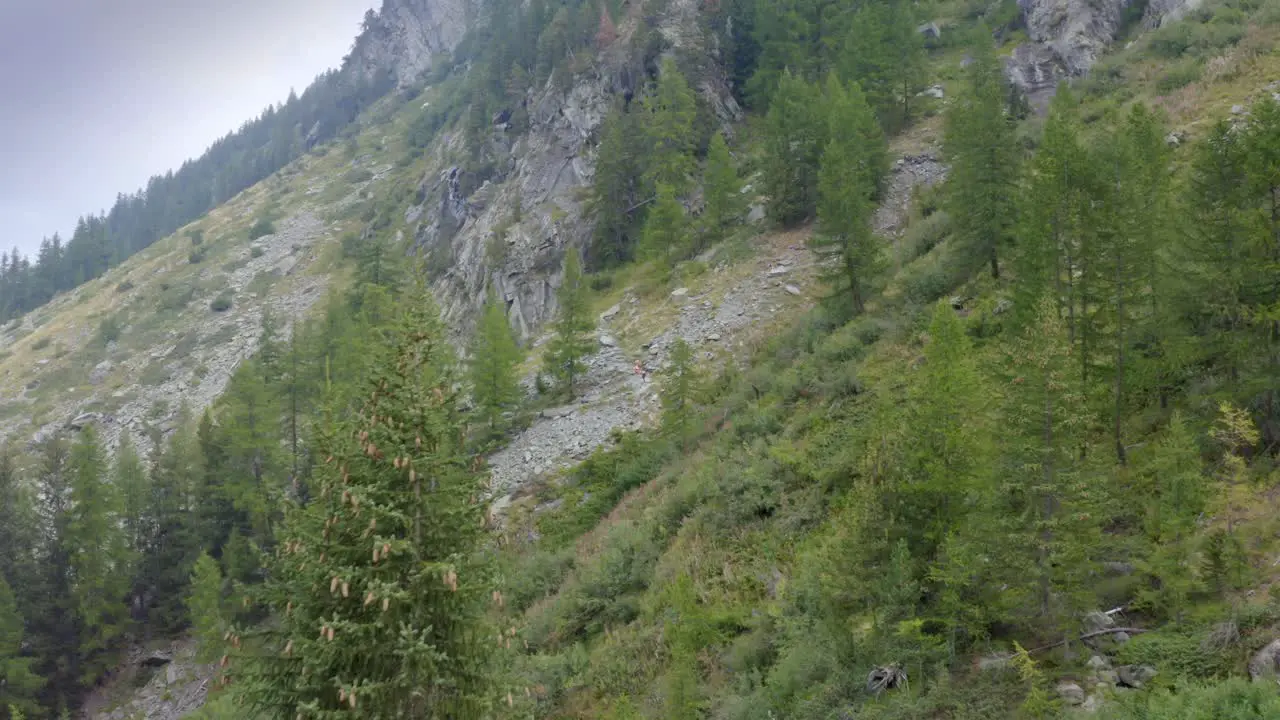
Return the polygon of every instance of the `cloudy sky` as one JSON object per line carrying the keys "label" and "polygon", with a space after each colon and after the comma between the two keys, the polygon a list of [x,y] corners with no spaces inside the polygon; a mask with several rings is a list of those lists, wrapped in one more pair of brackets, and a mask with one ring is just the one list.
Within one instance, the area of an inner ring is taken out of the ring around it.
{"label": "cloudy sky", "polygon": [[33,251],[42,236],[72,231],[77,216],[110,208],[117,193],[135,191],[151,176],[176,167],[271,104],[284,100],[291,88],[301,91],[319,72],[338,65],[354,40],[365,11],[381,0],[0,0],[0,247]]}

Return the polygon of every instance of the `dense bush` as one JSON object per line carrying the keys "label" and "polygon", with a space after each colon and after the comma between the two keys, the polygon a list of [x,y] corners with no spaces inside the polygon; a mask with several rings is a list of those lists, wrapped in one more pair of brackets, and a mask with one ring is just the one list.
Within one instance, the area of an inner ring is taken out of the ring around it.
{"label": "dense bush", "polygon": [[223,293],[210,302],[210,309],[215,312],[223,312],[229,310],[233,304],[233,299],[231,293]]}
{"label": "dense bush", "polygon": [[248,240],[253,241],[265,236],[273,234],[276,232],[275,226],[270,219],[264,217],[258,219],[251,227],[248,232]]}

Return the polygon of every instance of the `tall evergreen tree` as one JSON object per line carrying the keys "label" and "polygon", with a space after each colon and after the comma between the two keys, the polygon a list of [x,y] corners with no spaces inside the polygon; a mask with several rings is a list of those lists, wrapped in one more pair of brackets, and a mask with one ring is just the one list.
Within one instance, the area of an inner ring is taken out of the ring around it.
{"label": "tall evergreen tree", "polygon": [[327,459],[318,469],[316,501],[289,511],[259,599],[274,612],[279,624],[232,637],[242,652],[229,671],[246,702],[267,717],[376,717],[479,718],[486,699],[486,647],[493,642],[484,627],[484,605],[491,589],[481,553],[482,477],[467,459],[454,394],[454,369],[445,331],[424,291],[405,305],[391,347],[380,352],[371,376],[362,385],[364,404],[358,415],[339,417],[330,410],[317,440],[317,451]]}
{"label": "tall evergreen tree", "polygon": [[656,86],[641,101],[642,126],[647,142],[647,153],[645,159],[645,177],[651,187],[669,186],[678,194],[682,194],[688,189],[694,166],[693,154],[697,140],[695,128],[696,112],[696,101],[692,90],[673,59],[669,57],[662,61]]}
{"label": "tall evergreen tree", "polygon": [[641,171],[636,139],[639,133],[634,115],[625,111],[620,105],[614,105],[600,127],[600,141],[596,153],[597,161],[589,197],[588,205],[596,223],[590,258],[592,266],[611,266],[629,260],[633,256],[635,213],[641,194]]}
{"label": "tall evergreen tree", "polygon": [[822,156],[818,180],[818,203],[819,233],[815,243],[819,248],[833,248],[838,255],[839,271],[836,276],[849,295],[853,311],[860,314],[864,308],[867,281],[880,270],[882,263],[882,246],[870,226],[874,210],[873,197],[884,171],[886,151],[883,135],[856,82],[846,88],[833,74],[828,78],[826,96],[829,115],[829,139]]}
{"label": "tall evergreen tree", "polygon": [[11,586],[0,577],[0,717],[4,717],[7,708],[10,720],[14,719],[14,711],[34,714],[40,709],[35,699],[44,681],[32,671],[32,659],[23,655],[24,622]]}
{"label": "tall evergreen tree", "polygon": [[570,250],[566,255],[563,280],[557,294],[559,313],[554,325],[554,335],[548,343],[543,360],[544,369],[570,398],[574,397],[576,379],[584,370],[583,361],[591,352],[595,344],[588,334],[594,327],[590,313],[587,294],[588,288],[583,278],[580,261],[575,251]]}
{"label": "tall evergreen tree", "polygon": [[192,621],[193,633],[198,644],[197,657],[208,663],[217,658],[222,647],[225,621],[222,607],[224,582],[222,572],[217,562],[203,551],[194,563],[186,605],[188,614]]}
{"label": "tall evergreen tree", "polygon": [[782,74],[764,122],[763,139],[762,185],[768,197],[767,211],[771,219],[784,226],[793,225],[812,215],[817,199],[817,178],[821,154],[827,142],[827,120],[820,110],[822,105],[820,94],[815,86],[788,71]]}
{"label": "tall evergreen tree", "polygon": [[70,479],[70,506],[64,541],[68,548],[72,578],[72,600],[76,615],[79,638],[79,682],[90,685],[115,662],[111,652],[116,649],[127,626],[125,599],[129,584],[127,540],[122,526],[119,498],[108,477],[105,458],[92,426],[83,430],[72,448],[68,464]]}
{"label": "tall evergreen tree", "polygon": [[672,348],[669,367],[663,372],[665,380],[661,393],[663,411],[662,424],[663,430],[682,448],[688,443],[693,431],[693,422],[696,416],[696,405],[700,382],[692,351],[689,345],[681,338],[676,341]]}
{"label": "tall evergreen tree", "polygon": [[858,83],[865,91],[868,103],[874,108],[886,128],[894,130],[904,127],[910,121],[911,101],[924,85],[926,58],[921,34],[917,31],[910,4],[899,0],[873,0],[858,6],[854,12],[845,40],[840,64],[844,78]]}
{"label": "tall evergreen tree", "polygon": [[718,132],[713,135],[710,143],[703,180],[704,208],[702,216],[702,236],[696,251],[704,249],[707,244],[720,240],[723,236],[727,227],[740,219],[746,204],[742,196],[743,184],[736,170],[727,144],[722,133]]}
{"label": "tall evergreen tree", "polygon": [[955,235],[972,262],[989,264],[992,276],[999,278],[999,254],[1012,241],[1018,170],[1018,152],[1014,136],[1013,117],[1006,111],[1007,81],[988,34],[981,30],[977,35],[979,39],[971,51],[972,60],[965,70],[964,88],[948,109],[946,117],[945,148],[952,166],[948,183],[951,214]]}
{"label": "tall evergreen tree", "polygon": [[673,264],[687,255],[688,247],[686,230],[687,224],[684,207],[677,197],[674,186],[661,182],[657,187],[655,201],[646,218],[641,244],[640,253],[641,257],[657,260],[660,264],[667,265]]}
{"label": "tall evergreen tree", "polygon": [[478,414],[491,433],[497,432],[502,426],[504,413],[514,408],[520,399],[520,389],[516,376],[516,367],[521,358],[521,353],[496,292],[491,287],[470,349],[469,370],[473,396]]}

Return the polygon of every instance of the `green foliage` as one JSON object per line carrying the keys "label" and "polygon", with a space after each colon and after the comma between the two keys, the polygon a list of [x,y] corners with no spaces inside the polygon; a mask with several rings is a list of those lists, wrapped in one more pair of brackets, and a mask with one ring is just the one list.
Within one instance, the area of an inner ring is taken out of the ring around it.
{"label": "green foliage", "polygon": [[687,221],[684,207],[677,197],[674,186],[664,183],[657,186],[655,201],[647,216],[643,232],[639,254],[643,258],[657,260],[661,265],[670,266],[688,254],[688,244]]}
{"label": "green foliage", "polygon": [[948,185],[951,190],[948,204],[957,241],[964,246],[967,260],[976,264],[989,263],[993,277],[999,277],[999,253],[1012,239],[1012,222],[1016,215],[1014,202],[1018,172],[1018,158],[1011,113],[1006,112],[1007,80],[986,33],[978,33],[979,40],[971,50],[972,61],[965,70],[965,90],[950,106],[946,118],[945,148],[952,164]]}
{"label": "green foliage", "polygon": [[910,4],[893,0],[883,0],[862,4],[853,13],[843,45],[839,67],[845,78],[857,82],[866,92],[868,102],[880,117],[886,128],[893,130],[905,127],[911,119],[911,102],[925,85],[926,61],[923,37],[917,30]]}
{"label": "green foliage", "polygon": [[573,399],[575,391],[575,381],[585,369],[582,361],[594,350],[595,342],[588,334],[595,328],[588,301],[588,289],[582,275],[581,264],[576,253],[572,251],[566,254],[563,279],[557,294],[559,314],[554,324],[554,335],[548,343],[543,359],[544,370],[557,384],[559,390]]}
{"label": "green foliage", "polygon": [[496,292],[491,289],[470,347],[469,372],[473,396],[478,417],[488,428],[491,435],[505,428],[504,414],[514,409],[522,396],[516,375],[516,368],[521,359],[521,353]]}
{"label": "green foliage", "polygon": [[643,128],[646,137],[645,166],[645,178],[648,184],[655,187],[669,186],[676,194],[682,194],[688,188],[694,165],[692,156],[696,141],[695,129],[696,109],[694,94],[674,60],[668,57],[663,60],[656,85],[641,101],[639,127]]}
{"label": "green foliage", "polygon": [[817,202],[818,169],[828,133],[827,120],[819,111],[822,106],[821,94],[817,87],[786,70],[781,75],[764,121],[763,136],[762,187],[768,198],[767,210],[771,219],[784,226],[794,225],[811,215]]}
{"label": "green foliage", "polygon": [[702,236],[698,249],[721,239],[729,226],[739,221],[746,207],[742,193],[743,183],[739,177],[727,144],[722,133],[717,132],[713,136],[709,146],[703,180],[703,193],[705,206],[702,216]]}
{"label": "green foliage", "polygon": [[692,349],[682,338],[678,338],[672,348],[669,361],[670,365],[663,373],[664,383],[661,393],[663,411],[662,424],[663,429],[679,447],[684,447],[690,441],[697,412],[697,404],[701,383],[694,362]]}
{"label": "green foliage", "polygon": [[106,345],[118,341],[123,331],[123,328],[117,316],[113,315],[102,320],[99,325],[98,339],[101,344]]}
{"label": "green foliage", "polygon": [[223,587],[223,578],[221,568],[206,552],[202,552],[195,562],[191,579],[191,587],[187,600],[187,611],[192,620],[192,631],[198,645],[197,658],[205,662],[210,662],[219,656],[223,642],[224,626],[222,605]]}
{"label": "green foliage", "polygon": [[31,671],[32,658],[22,656],[23,633],[23,619],[18,610],[17,602],[8,583],[0,576],[0,708],[7,708],[10,720],[22,717],[24,712],[38,712],[38,706],[34,701],[43,681]]}
{"label": "green foliage", "polygon": [[443,328],[429,300],[420,292],[403,308],[389,345],[377,349],[378,359],[362,387],[365,400],[358,416],[327,412],[316,448],[328,460],[318,467],[314,482],[318,501],[290,509],[280,533],[282,551],[268,559],[267,581],[255,595],[276,614],[278,625],[247,632],[230,672],[237,673],[239,692],[250,706],[268,714],[357,712],[376,717],[478,717],[487,700],[486,644],[492,642],[482,617],[491,588],[479,544],[484,508],[475,499],[481,488],[481,476],[466,461],[452,389],[454,370]]}
{"label": "green foliage", "polygon": [[887,168],[887,152],[881,131],[857,84],[846,87],[832,74],[828,79],[825,100],[829,109],[828,132],[829,140],[822,154],[818,180],[818,212],[820,236],[816,240],[817,247],[833,249],[840,269],[835,279],[849,295],[853,313],[863,313],[868,284],[883,266],[881,243],[872,230],[873,198]]}
{"label": "green foliage", "polygon": [[213,312],[224,312],[230,309],[233,305],[233,296],[229,291],[221,294],[211,301],[210,308]]}
{"label": "green foliage", "polygon": [[194,265],[202,263],[206,257],[207,253],[204,248],[198,248],[189,252],[188,260],[190,264]]}
{"label": "green foliage", "polygon": [[1238,677],[1215,684],[1185,684],[1173,689],[1159,689],[1150,694],[1137,694],[1132,697],[1121,698],[1114,706],[1108,708],[1102,716],[1110,720],[1259,720],[1280,714],[1280,695],[1273,686],[1262,683],[1252,683]]}
{"label": "green foliage", "polygon": [[259,217],[248,230],[248,240],[255,241],[261,238],[275,233],[276,229],[272,221],[266,217]]}

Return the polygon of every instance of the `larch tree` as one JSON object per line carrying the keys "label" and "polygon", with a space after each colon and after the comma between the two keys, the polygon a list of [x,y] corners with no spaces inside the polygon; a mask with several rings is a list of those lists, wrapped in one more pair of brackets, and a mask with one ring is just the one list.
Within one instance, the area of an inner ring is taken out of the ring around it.
{"label": "larch tree", "polygon": [[687,220],[685,216],[685,208],[678,198],[674,187],[666,183],[659,183],[656,188],[654,202],[646,218],[641,242],[640,257],[654,260],[665,266],[671,266],[687,254]]}
{"label": "larch tree", "polygon": [[520,389],[516,376],[516,367],[521,358],[520,350],[496,291],[490,289],[471,347],[468,365],[473,397],[478,415],[492,435],[502,430],[503,414],[513,409],[520,399]]}
{"label": "larch tree", "polygon": [[23,655],[24,620],[11,587],[4,579],[0,577],[0,718],[8,708],[11,720],[15,711],[35,714],[39,709],[36,698],[44,681],[32,671],[32,658]]}
{"label": "larch tree", "polygon": [[845,87],[833,74],[827,79],[826,102],[829,109],[829,139],[822,155],[818,179],[818,215],[819,235],[814,239],[817,249],[832,251],[838,256],[838,269],[835,278],[847,293],[853,312],[860,314],[864,309],[867,282],[881,269],[883,262],[882,244],[875,235],[871,226],[876,188],[884,174],[886,162],[886,145],[879,126],[856,83]]}
{"label": "larch tree", "polygon": [[702,237],[696,251],[703,249],[709,244],[722,239],[727,228],[740,219],[746,204],[742,196],[743,183],[737,172],[728,146],[722,133],[718,132],[713,135],[709,146],[703,180],[704,208],[702,216]]}
{"label": "larch tree", "polygon": [[72,598],[79,634],[79,681],[89,686],[115,662],[110,654],[120,643],[128,622],[125,600],[129,587],[127,539],[122,525],[119,498],[108,476],[106,459],[92,427],[85,427],[72,447],[68,462],[70,504],[65,539],[70,555]]}
{"label": "larch tree", "polygon": [[194,563],[186,605],[187,611],[192,623],[192,632],[197,642],[197,658],[205,662],[216,660],[223,647],[223,638],[225,630],[224,612],[222,607],[223,599],[224,581],[221,569],[216,560],[203,551]]}
{"label": "larch tree", "polygon": [[363,405],[354,416],[326,410],[315,446],[323,461],[315,473],[316,499],[304,506],[291,506],[281,529],[278,549],[268,560],[267,582],[253,593],[279,620],[271,626],[232,633],[233,659],[227,674],[249,706],[272,718],[404,717],[423,718],[479,718],[488,700],[487,658],[493,641],[483,615],[492,590],[482,551],[484,477],[467,454],[455,393],[455,364],[444,327],[424,289],[404,305],[390,345],[376,349],[377,360],[362,387]]}
{"label": "larch tree", "polygon": [[585,371],[584,360],[594,348],[594,342],[588,334],[594,327],[590,313],[587,284],[584,280],[579,259],[576,252],[570,250],[566,255],[563,280],[557,294],[559,314],[554,324],[554,335],[548,343],[543,360],[545,370],[571,400],[574,396],[576,379]]}
{"label": "larch tree", "polygon": [[693,154],[697,139],[695,124],[697,113],[694,92],[672,58],[668,57],[662,61],[656,86],[641,100],[642,127],[647,143],[645,178],[651,187],[670,186],[678,196],[687,191],[694,168]]}
{"label": "larch tree", "polygon": [[982,30],[971,52],[971,62],[965,70],[964,88],[947,110],[944,146],[952,167],[948,182],[950,207],[955,236],[971,262],[989,264],[992,277],[1000,276],[999,259],[1002,249],[1011,243],[1013,236],[1019,160],[1012,116],[1007,111],[1007,80],[987,33]]}
{"label": "larch tree", "polygon": [[781,226],[791,226],[811,216],[817,203],[817,178],[821,155],[827,139],[827,119],[821,110],[822,104],[821,94],[815,86],[788,71],[783,72],[763,124],[763,151],[761,185],[768,198],[766,209],[770,218]]}

